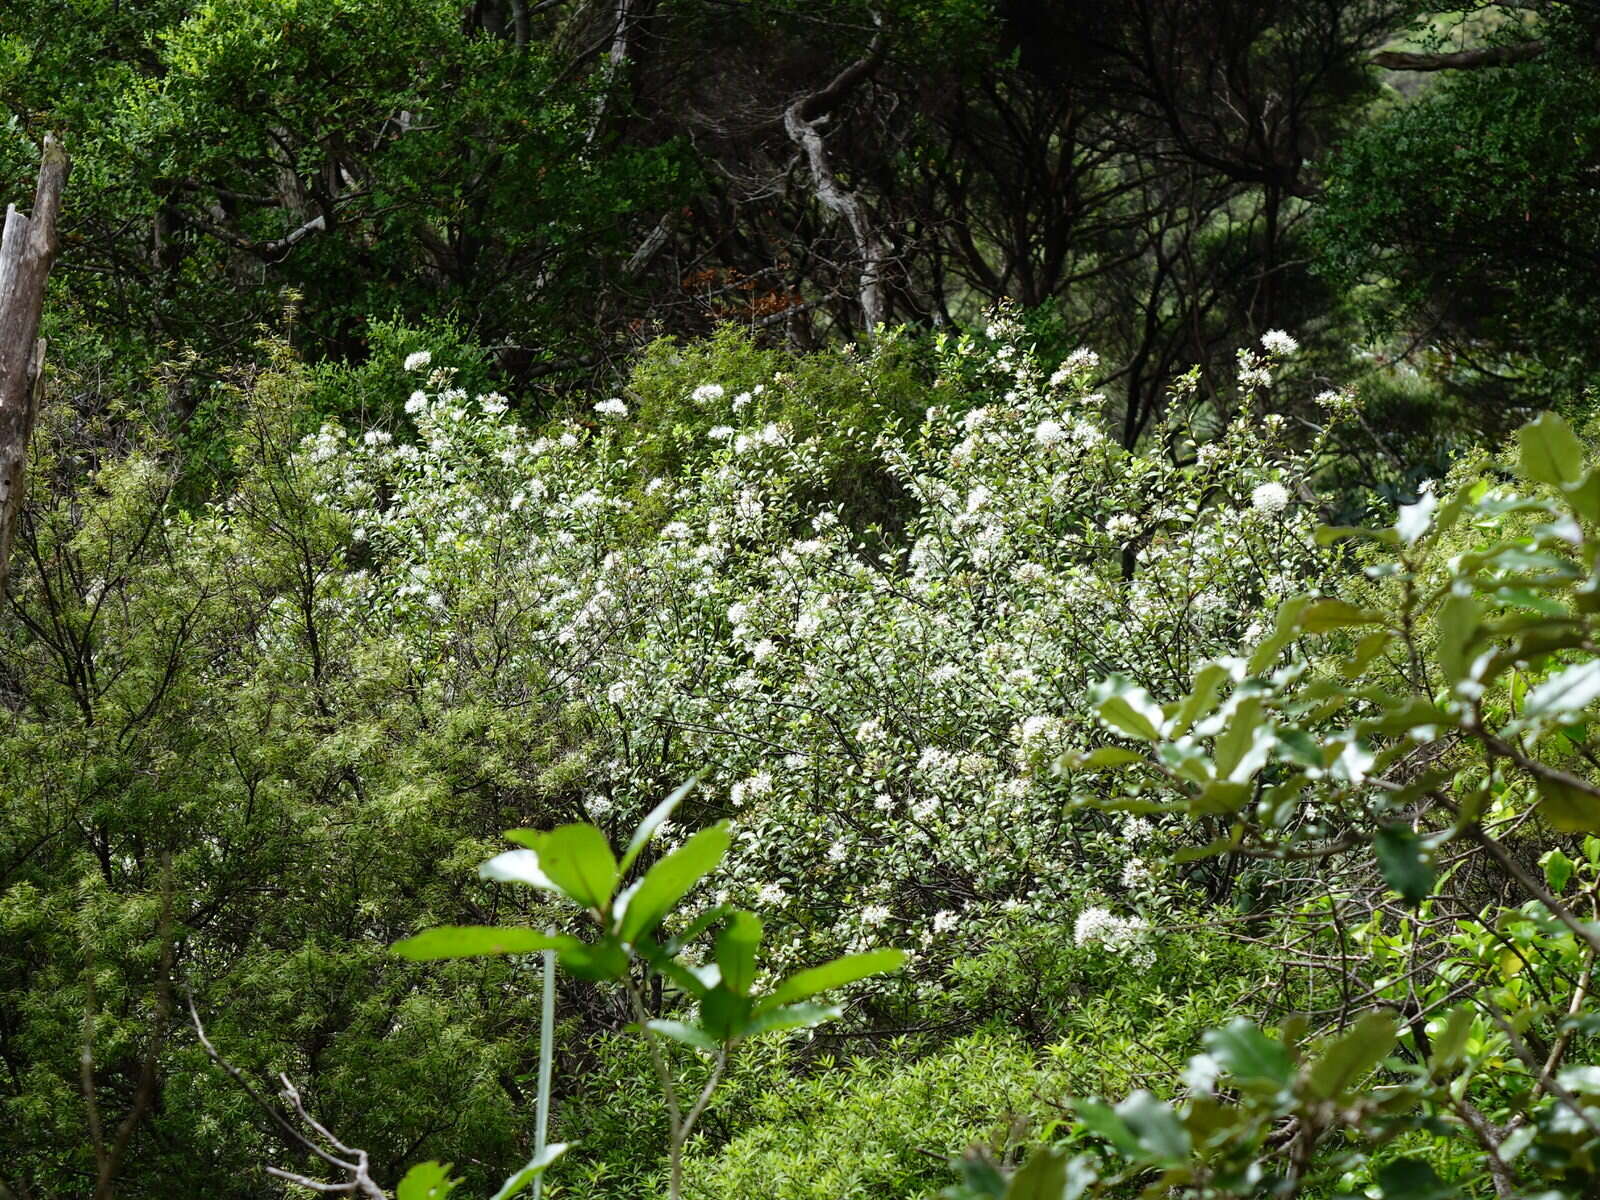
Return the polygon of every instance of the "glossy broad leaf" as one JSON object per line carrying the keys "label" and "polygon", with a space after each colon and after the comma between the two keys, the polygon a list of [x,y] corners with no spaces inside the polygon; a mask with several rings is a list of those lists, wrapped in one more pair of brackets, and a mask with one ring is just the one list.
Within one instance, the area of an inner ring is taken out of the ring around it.
{"label": "glossy broad leaf", "polygon": [[538,855],[538,867],[565,895],[585,908],[603,911],[609,904],[619,879],[619,864],[605,836],[594,824],[572,823],[547,832],[527,831],[510,831],[507,836],[530,847]]}
{"label": "glossy broad leaf", "polygon": [[618,936],[625,942],[632,942],[655,929],[685,895],[720,863],[731,843],[728,822],[722,822],[694,833],[676,850],[654,863],[630,893],[625,908],[614,916]]}
{"label": "glossy broad leaf", "polygon": [[520,1170],[507,1179],[490,1200],[508,1200],[527,1189],[537,1179],[543,1176],[550,1166],[566,1152],[568,1145],[564,1143],[554,1143],[547,1146]]}
{"label": "glossy broad leaf", "polygon": [[418,961],[531,953],[549,949],[565,951],[583,947],[583,943],[572,936],[546,934],[528,928],[480,926],[439,926],[395,943],[390,949],[400,956]]}
{"label": "glossy broad leaf", "polygon": [[635,831],[620,861],[619,870],[624,876],[657,831],[676,809],[681,802],[699,783],[701,775],[696,774],[676,789],[643,819]]}
{"label": "glossy broad leaf", "polygon": [[451,1165],[431,1161],[417,1164],[410,1168],[397,1187],[396,1200],[443,1200],[455,1190],[460,1181],[449,1178]]}
{"label": "glossy broad leaf", "polygon": [[758,1006],[758,1013],[863,979],[898,969],[905,963],[905,952],[895,949],[879,949],[841,957],[825,964],[798,972],[782,982],[771,994],[763,998]]}

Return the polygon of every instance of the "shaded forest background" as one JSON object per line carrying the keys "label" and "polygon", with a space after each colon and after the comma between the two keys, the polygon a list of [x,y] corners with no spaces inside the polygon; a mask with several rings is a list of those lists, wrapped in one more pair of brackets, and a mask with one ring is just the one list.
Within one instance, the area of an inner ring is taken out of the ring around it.
{"label": "shaded forest background", "polygon": [[1140,0],[1127,4],[944,2],[872,4],[315,0],[59,4],[30,0],[8,6],[0,60],[0,174],[20,196],[44,131],[57,131],[78,161],[48,333],[82,405],[142,392],[161,419],[192,430],[226,418],[207,410],[216,380],[297,297],[291,339],[309,361],[364,362],[383,346],[383,322],[448,328],[483,354],[486,372],[529,407],[550,408],[572,388],[616,381],[637,348],[662,334],[693,337],[730,322],[801,349],[858,336],[877,321],[937,329],[973,323],[998,298],[1017,301],[1046,349],[1095,346],[1130,445],[1150,426],[1175,378],[1195,365],[1208,396],[1226,392],[1238,349],[1271,328],[1290,328],[1311,350],[1309,374],[1363,384],[1377,434],[1357,455],[1434,472],[1452,435],[1507,428],[1521,409],[1578,396],[1596,371],[1597,10],[1590,3],[1498,5],[1439,15],[1396,0]]}

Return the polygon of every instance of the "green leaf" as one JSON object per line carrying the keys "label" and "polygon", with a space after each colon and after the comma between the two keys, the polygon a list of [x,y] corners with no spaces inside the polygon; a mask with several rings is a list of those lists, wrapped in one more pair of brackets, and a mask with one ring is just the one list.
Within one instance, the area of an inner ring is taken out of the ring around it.
{"label": "green leaf", "polygon": [[1147,762],[1146,756],[1137,751],[1123,747],[1107,746],[1097,748],[1085,754],[1079,753],[1070,753],[1062,756],[1062,765],[1068,769],[1094,769],[1123,766]]}
{"label": "green leaf", "polygon": [[1079,1200],[1098,1179],[1088,1155],[1083,1154],[1068,1160],[1062,1151],[1046,1148],[1034,1150],[1026,1164],[1014,1174],[1004,1195],[1004,1200]]}
{"label": "green leaf", "polygon": [[1067,1156],[1056,1150],[1041,1148],[1030,1155],[1028,1162],[1014,1174],[1004,1194],[1006,1200],[1059,1200],[1067,1186]]}
{"label": "green leaf", "polygon": [[1573,833],[1600,833],[1600,799],[1579,788],[1561,781],[1541,777],[1536,781],[1541,800],[1540,810],[1549,824],[1559,831]]}
{"label": "green leaf", "polygon": [[1547,412],[1519,429],[1520,463],[1523,474],[1533,480],[1555,486],[1578,483],[1583,472],[1583,451],[1582,446],[1569,424],[1558,415]]}
{"label": "green leaf", "polygon": [[1073,1107],[1085,1129],[1111,1143],[1113,1147],[1125,1157],[1136,1159],[1143,1157],[1141,1144],[1138,1138],[1120,1116],[1108,1106],[1097,1100],[1079,1099],[1073,1101]]}
{"label": "green leaf", "polygon": [[1553,894],[1559,895],[1565,888],[1574,873],[1575,865],[1570,858],[1559,849],[1548,850],[1538,861],[1543,870],[1548,887]]}
{"label": "green leaf", "polygon": [[784,981],[758,1004],[757,1011],[761,1012],[866,978],[898,969],[906,961],[906,953],[896,949],[879,949],[837,958],[824,964],[797,972]]}
{"label": "green leaf", "polygon": [[677,849],[654,863],[630,893],[625,906],[615,917],[618,935],[623,941],[631,943],[653,930],[685,895],[720,863],[731,843],[729,824],[725,821],[694,833]]}
{"label": "green leaf", "polygon": [[1203,1039],[1204,1048],[1241,1084],[1265,1083],[1277,1087],[1287,1085],[1293,1074],[1293,1066],[1286,1049],[1282,1044],[1268,1037],[1248,1019],[1239,1016],[1222,1029],[1208,1032]]}
{"label": "green leaf", "polygon": [[1218,774],[1225,778],[1232,777],[1234,770],[1246,757],[1262,730],[1262,702],[1258,695],[1249,695],[1236,699],[1232,712],[1227,715],[1227,725],[1215,741],[1214,756]]}
{"label": "green leaf", "polygon": [[1337,599],[1320,599],[1308,605],[1300,615],[1299,622],[1301,629],[1308,633],[1319,634],[1342,628],[1380,623],[1384,620],[1381,615]]}
{"label": "green leaf", "polygon": [[1437,1075],[1448,1073],[1456,1066],[1465,1048],[1474,1023],[1474,1013],[1470,1005],[1462,1004],[1451,1010],[1444,1027],[1432,1040],[1432,1049],[1429,1061],[1429,1070]]}
{"label": "green leaf", "polygon": [[749,1037],[768,1032],[812,1027],[826,1021],[838,1018],[843,1010],[839,1006],[811,1003],[797,1003],[763,1011],[743,1024],[738,1031],[739,1037]]}
{"label": "green leaf", "polygon": [[680,1021],[672,1020],[653,1019],[647,1022],[647,1027],[651,1030],[696,1049],[714,1054],[720,1047],[718,1041],[701,1028]]}
{"label": "green leaf", "polygon": [[1449,1200],[1459,1194],[1455,1188],[1444,1183],[1425,1160],[1407,1157],[1391,1161],[1378,1169],[1377,1179],[1383,1200]]}
{"label": "green leaf", "polygon": [[524,1190],[545,1173],[552,1164],[566,1152],[568,1145],[564,1143],[554,1143],[548,1145],[519,1171],[507,1179],[490,1200],[508,1200]]}
{"label": "green leaf", "polygon": [[1367,1012],[1352,1027],[1329,1044],[1310,1068],[1307,1082],[1312,1094],[1323,1099],[1334,1099],[1365,1077],[1391,1050],[1396,1040],[1396,1026],[1394,1018],[1387,1013]]}
{"label": "green leaf", "polygon": [[1385,881],[1410,907],[1416,907],[1432,892],[1437,874],[1424,857],[1421,838],[1412,829],[1399,825],[1392,825],[1379,830],[1374,837],[1373,844],[1380,871]]}
{"label": "green leaf", "polygon": [[612,981],[620,979],[626,974],[629,964],[628,957],[615,937],[609,936],[592,945],[580,944],[558,950],[559,961],[563,969],[576,977],[598,981]]}
{"label": "green leaf", "polygon": [[1229,676],[1228,668],[1219,663],[1208,663],[1195,673],[1191,690],[1179,705],[1170,725],[1170,736],[1176,738],[1185,735],[1198,719],[1209,710],[1221,686]]}
{"label": "green leaf", "polygon": [[1314,537],[1318,545],[1325,546],[1346,538],[1374,541],[1387,545],[1394,545],[1400,540],[1396,530],[1388,528],[1378,529],[1356,526],[1322,526],[1315,531]]}
{"label": "green leaf", "polygon": [[1528,693],[1523,710],[1523,717],[1530,718],[1579,712],[1600,698],[1600,659],[1592,659],[1562,671],[1547,679]]}
{"label": "green leaf", "polygon": [[1276,615],[1274,632],[1261,642],[1252,653],[1247,664],[1247,670],[1250,675],[1259,675],[1274,663],[1283,649],[1299,635],[1299,615],[1312,601],[1312,597],[1304,594],[1287,599],[1279,608]]}
{"label": "green leaf", "polygon": [[661,825],[666,821],[681,802],[700,782],[703,772],[692,777],[676,789],[650,812],[636,829],[619,863],[619,872],[625,875]]}
{"label": "green leaf", "polygon": [[1480,605],[1471,595],[1453,590],[1441,604],[1436,617],[1437,645],[1437,658],[1447,679],[1453,684],[1466,677],[1469,668],[1468,649],[1478,628],[1480,617]]}
{"label": "green leaf", "polygon": [[1137,1138],[1141,1146],[1149,1156],[1163,1163],[1176,1163],[1187,1157],[1191,1150],[1191,1142],[1188,1133],[1172,1107],[1147,1090],[1135,1090],[1114,1110]]}
{"label": "green leaf", "polygon": [[400,956],[418,961],[528,953],[549,949],[563,951],[582,947],[583,943],[572,936],[544,934],[527,928],[479,926],[439,926],[394,943],[390,949]]}
{"label": "green leaf", "polygon": [[1583,474],[1577,482],[1565,485],[1563,489],[1568,502],[1580,517],[1592,524],[1600,523],[1600,470],[1592,469]]}
{"label": "green leaf", "polygon": [[1215,780],[1204,785],[1199,792],[1192,797],[1189,806],[1192,812],[1203,814],[1226,815],[1238,812],[1248,803],[1253,793],[1253,784],[1241,781]]}
{"label": "green leaf", "polygon": [[1098,714],[1107,724],[1130,737],[1146,741],[1156,741],[1160,736],[1160,729],[1164,719],[1162,711],[1146,691],[1123,675],[1112,675],[1090,690],[1090,700]]}
{"label": "green leaf", "polygon": [[748,994],[756,975],[756,961],[763,931],[762,921],[753,913],[739,911],[734,913],[716,939],[716,960],[721,971],[723,985],[740,997]]}
{"label": "green leaf", "polygon": [[619,865],[605,835],[591,823],[575,823],[562,826],[548,832],[513,830],[505,836],[529,846],[537,854],[539,868],[568,897],[585,908],[603,911],[610,902],[619,877]]}
{"label": "green leaf", "polygon": [[449,1179],[451,1164],[441,1164],[435,1161],[416,1164],[410,1168],[399,1184],[396,1193],[396,1200],[444,1200],[459,1184],[460,1180]]}

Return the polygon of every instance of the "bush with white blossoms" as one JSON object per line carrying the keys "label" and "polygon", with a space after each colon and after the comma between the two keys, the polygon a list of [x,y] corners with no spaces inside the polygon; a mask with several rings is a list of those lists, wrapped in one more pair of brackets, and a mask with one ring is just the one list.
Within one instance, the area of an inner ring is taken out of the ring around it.
{"label": "bush with white blossoms", "polygon": [[[1143,866],[1166,833],[1152,820],[1118,821],[1074,806],[1095,780],[1055,769],[1063,750],[1102,738],[1085,698],[1088,683],[1118,671],[1159,694],[1183,688],[1198,663],[1228,650],[1325,568],[1307,515],[1279,481],[1301,477],[1307,462],[1281,448],[1274,423],[1238,421],[1202,447],[1174,420],[1147,451],[1128,452],[1107,436],[1106,400],[1091,389],[1098,362],[1084,350],[1059,366],[1038,362],[1004,313],[981,335],[947,339],[937,349],[935,398],[919,425],[859,445],[906,493],[905,529],[859,537],[824,489],[833,452],[776,418],[796,383],[780,375],[747,392],[702,379],[686,397],[711,430],[685,475],[645,486],[625,442],[628,404],[602,400],[593,418],[535,431],[438,379],[407,406],[416,436],[372,441],[330,426],[305,444],[301,460],[322,502],[362,532],[363,569],[343,592],[433,678],[433,688],[503,706],[586,713],[582,767],[589,817],[625,829],[673,782],[706,767],[701,803],[735,816],[738,841],[720,882],[726,896],[768,912],[794,954],[890,937],[937,952],[977,922],[1021,917],[1062,922],[1091,893],[1155,917],[1178,885]],[[870,391],[876,355],[852,364]]]}

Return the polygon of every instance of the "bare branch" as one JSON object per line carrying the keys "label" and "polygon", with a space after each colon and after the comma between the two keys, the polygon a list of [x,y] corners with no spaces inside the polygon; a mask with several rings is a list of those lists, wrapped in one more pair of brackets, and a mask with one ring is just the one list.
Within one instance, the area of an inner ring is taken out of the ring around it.
{"label": "bare branch", "polygon": [[1548,47],[1541,39],[1519,44],[1435,54],[1394,51],[1375,53],[1370,60],[1373,64],[1391,70],[1421,72],[1461,69],[1473,69],[1513,65],[1540,57]]}

